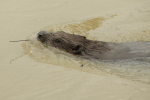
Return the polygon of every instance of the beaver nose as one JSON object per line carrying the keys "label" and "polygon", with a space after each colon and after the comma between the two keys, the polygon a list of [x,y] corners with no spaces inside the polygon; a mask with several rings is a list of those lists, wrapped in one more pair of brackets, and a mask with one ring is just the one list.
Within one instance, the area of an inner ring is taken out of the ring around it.
{"label": "beaver nose", "polygon": [[45,33],[45,31],[40,31],[38,34],[38,38],[44,37],[43,36]]}
{"label": "beaver nose", "polygon": [[39,38],[41,38],[43,36],[39,34],[38,37]]}

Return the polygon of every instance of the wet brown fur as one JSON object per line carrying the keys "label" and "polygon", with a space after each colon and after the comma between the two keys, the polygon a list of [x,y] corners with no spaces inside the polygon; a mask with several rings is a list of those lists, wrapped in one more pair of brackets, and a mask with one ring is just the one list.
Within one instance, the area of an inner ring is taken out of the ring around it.
{"label": "wet brown fur", "polygon": [[51,32],[42,31],[38,33],[38,40],[39,40],[44,44],[49,45],[47,46],[52,46],[64,51],[80,57],[89,59],[93,58],[95,59],[110,60],[123,59],[127,59],[141,57],[149,57],[150,55],[150,42],[137,42],[123,43],[119,43],[107,42],[97,41],[86,39],[86,37],[78,35],[70,34],[62,31],[52,32]]}

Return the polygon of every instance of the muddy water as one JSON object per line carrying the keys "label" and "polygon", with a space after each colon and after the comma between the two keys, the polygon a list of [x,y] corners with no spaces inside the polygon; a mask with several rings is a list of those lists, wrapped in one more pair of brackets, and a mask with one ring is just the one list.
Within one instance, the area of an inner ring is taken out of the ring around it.
{"label": "muddy water", "polygon": [[[131,80],[138,81],[150,84],[150,58],[142,58],[130,60],[110,61],[99,61],[83,59],[74,56],[69,54],[62,51],[60,51],[52,47],[44,47],[40,42],[36,40],[36,37],[37,33],[33,34],[29,37],[30,41],[22,44],[23,50],[24,48],[24,53],[28,55],[32,58],[39,62],[57,65],[70,68],[74,68],[83,71],[97,74],[106,75],[116,75],[123,78],[127,78]],[[149,35],[149,31],[146,31],[144,36],[143,37],[143,33],[137,35],[133,34],[129,36],[121,35],[114,35],[114,36],[107,34],[108,39],[102,36],[104,35],[100,33],[98,34],[91,33],[90,31],[100,28],[105,20],[108,20],[112,17],[108,18],[99,17],[97,18],[89,19],[77,22],[70,23],[59,25],[51,26],[43,28],[42,30],[53,31],[65,31],[73,34],[77,34],[85,36],[89,39],[96,40],[100,40],[112,42],[119,42],[138,41],[150,41],[150,37],[146,36]]]}

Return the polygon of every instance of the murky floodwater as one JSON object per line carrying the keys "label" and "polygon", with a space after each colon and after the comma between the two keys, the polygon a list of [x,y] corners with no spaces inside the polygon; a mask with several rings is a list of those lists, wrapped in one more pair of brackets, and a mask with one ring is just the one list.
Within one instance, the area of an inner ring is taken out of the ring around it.
{"label": "murky floodwater", "polygon": [[[58,65],[70,68],[74,68],[79,70],[97,74],[108,75],[115,75],[133,80],[139,81],[141,82],[150,83],[150,58],[143,58],[131,60],[110,61],[95,61],[84,59],[79,58],[59,50],[52,47],[47,47],[49,48],[44,47],[40,42],[36,40],[36,37],[37,33],[29,37],[31,41],[23,43],[22,46],[24,49],[25,54],[29,55],[31,57],[37,61],[50,64]],[[147,37],[148,33],[145,32],[145,36],[144,37],[142,33],[138,35],[133,34],[130,36],[118,35],[120,36],[114,35],[110,40],[109,34],[107,35],[109,38],[101,37],[104,35],[100,33],[98,34],[99,35],[90,33],[90,31],[94,30],[102,26],[104,20],[109,20],[109,18],[98,17],[100,18],[96,18],[80,21],[81,22],[76,22],[65,24],[52,26],[44,28],[43,30],[52,31],[65,31],[73,34],[77,34],[85,36],[90,39],[95,40],[101,40],[112,42],[119,42],[138,41],[145,41],[149,40],[150,42],[150,37]]]}

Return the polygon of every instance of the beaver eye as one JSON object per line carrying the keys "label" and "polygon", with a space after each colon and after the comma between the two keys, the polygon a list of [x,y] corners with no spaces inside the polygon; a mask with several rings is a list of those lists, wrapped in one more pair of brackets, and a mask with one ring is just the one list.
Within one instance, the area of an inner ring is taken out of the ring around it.
{"label": "beaver eye", "polygon": [[60,40],[59,39],[55,39],[56,44],[57,43],[60,43]]}

